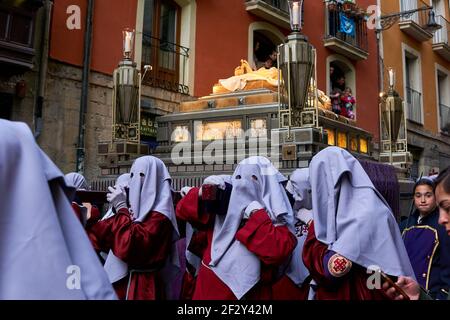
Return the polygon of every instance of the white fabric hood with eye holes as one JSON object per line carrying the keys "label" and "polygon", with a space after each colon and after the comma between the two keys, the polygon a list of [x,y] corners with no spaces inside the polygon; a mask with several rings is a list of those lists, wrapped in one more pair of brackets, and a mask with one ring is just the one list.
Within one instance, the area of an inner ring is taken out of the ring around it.
{"label": "white fabric hood with eye holes", "polygon": [[[211,261],[209,265],[212,270],[230,289],[239,300],[260,280],[260,261],[258,257],[247,249],[244,245],[234,238],[242,220],[245,208],[253,201],[258,201],[266,210],[274,223],[283,223],[292,228],[293,224],[293,212],[282,184],[286,179],[272,164],[267,158],[258,156],[248,158],[240,162],[232,176],[232,191],[226,216],[215,216],[214,229],[211,251]],[[252,176],[256,177],[256,181]]]}
{"label": "white fabric hood with eye holes", "polygon": [[312,158],[310,165],[310,174],[315,235],[319,241],[329,246],[329,249],[334,251],[349,259],[355,263],[366,268],[377,266],[385,273],[392,276],[404,276],[415,277],[398,225],[390,208],[386,201],[376,189],[358,160],[347,151],[337,147],[327,147]]}
{"label": "white fabric hood with eye holes", "polygon": [[[173,298],[171,291],[172,282],[181,271],[176,245],[176,242],[179,238],[179,234],[172,197],[171,178],[167,169],[163,162],[158,158],[151,156],[144,156],[135,160],[130,170],[130,179],[128,183],[129,191],[130,212],[133,216],[135,223],[143,222],[150,213],[154,211],[163,215],[169,219],[173,227],[172,242],[171,253],[162,271],[166,287],[166,294]],[[110,274],[110,280],[113,282],[123,278],[128,272],[128,266],[124,275],[125,268],[124,262],[119,259],[112,259],[105,266]]]}

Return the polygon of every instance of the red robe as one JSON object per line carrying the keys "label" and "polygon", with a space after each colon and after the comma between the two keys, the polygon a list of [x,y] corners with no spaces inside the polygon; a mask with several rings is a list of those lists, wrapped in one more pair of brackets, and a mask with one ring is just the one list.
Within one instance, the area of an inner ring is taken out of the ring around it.
{"label": "red robe", "polygon": [[273,286],[273,293],[272,300],[308,300],[309,290],[310,289],[308,284],[301,286],[303,287],[298,287],[287,275],[283,275]]}
{"label": "red robe", "polygon": [[[195,276],[196,272],[195,268],[186,261],[186,270],[183,276],[182,285],[180,296],[180,300],[192,300],[193,294],[195,289],[196,281],[197,277]],[[195,231],[188,246],[189,251],[194,254],[200,258],[202,258],[205,251],[208,243],[207,234],[205,231]]]}
{"label": "red robe", "polygon": [[[261,261],[261,270],[260,281],[245,295],[244,299],[257,300],[267,300],[272,299],[272,287],[275,281],[278,267],[289,257],[296,245],[296,239],[286,226],[281,226],[275,227],[264,209],[260,209],[254,213],[246,223],[236,234],[236,239],[246,246],[248,250],[258,256]],[[214,214],[205,214],[199,207],[198,188],[194,188],[177,204],[177,215],[180,219],[190,222],[195,228],[206,230],[208,242],[200,268],[193,297],[193,300],[236,300],[236,297],[225,283],[220,280],[212,270],[207,267],[211,259],[211,247],[213,234],[214,218]]]}
{"label": "red robe", "polygon": [[[90,218],[86,221],[86,225],[85,228],[89,228],[98,221],[101,217],[100,212],[96,206],[92,206]],[[83,223],[82,211],[81,210],[80,206],[76,202],[72,202],[72,208],[73,208],[76,215],[77,216],[81,223]]]}
{"label": "red robe", "polygon": [[366,284],[368,276],[366,269],[353,263],[351,269],[344,276],[337,278],[332,276],[324,267],[328,264],[323,262],[329,252],[328,246],[317,240],[315,236],[314,225],[314,221],[309,228],[308,235],[303,248],[303,262],[310,272],[311,275],[317,284],[316,296],[316,300],[379,300],[386,299],[381,290],[375,290],[368,289]]}
{"label": "red robe", "polygon": [[[150,272],[135,273],[131,276],[128,300],[148,300],[165,299],[165,294],[161,276],[159,272],[168,257],[171,248],[173,227],[170,220],[162,214],[157,212],[150,212],[143,222],[133,222],[127,209],[120,209],[118,213],[110,218],[99,222],[93,226],[88,230],[88,234],[94,247],[98,252],[102,251],[107,253],[111,249],[116,256],[128,264],[130,270],[155,270]],[[129,275],[113,284],[119,299],[125,299],[129,277]]]}

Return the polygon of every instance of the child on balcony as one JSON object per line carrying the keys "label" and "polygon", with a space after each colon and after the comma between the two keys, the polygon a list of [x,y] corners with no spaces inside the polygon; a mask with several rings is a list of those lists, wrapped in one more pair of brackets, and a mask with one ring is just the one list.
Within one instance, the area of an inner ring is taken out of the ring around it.
{"label": "child on balcony", "polygon": [[356,100],[352,95],[352,90],[348,87],[347,86],[344,92],[342,96],[341,94],[342,107],[341,114],[342,115],[348,118],[353,119],[355,118],[355,115],[353,111],[353,107],[356,102]]}
{"label": "child on balcony", "polygon": [[337,89],[339,88],[334,88],[330,95],[331,103],[332,107],[332,111],[338,115],[341,114],[341,90]]}

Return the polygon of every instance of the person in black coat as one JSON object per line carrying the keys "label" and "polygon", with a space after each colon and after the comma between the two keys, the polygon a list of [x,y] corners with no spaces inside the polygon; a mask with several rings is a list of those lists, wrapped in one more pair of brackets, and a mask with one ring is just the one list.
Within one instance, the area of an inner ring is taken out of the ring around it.
{"label": "person in black coat", "polygon": [[439,211],[437,207],[434,191],[434,180],[428,177],[424,177],[417,181],[414,187],[414,198],[415,210],[408,219],[401,222],[400,227],[408,254],[418,282],[423,289],[434,299],[447,299],[450,284],[450,240],[444,227],[438,223],[439,219]]}

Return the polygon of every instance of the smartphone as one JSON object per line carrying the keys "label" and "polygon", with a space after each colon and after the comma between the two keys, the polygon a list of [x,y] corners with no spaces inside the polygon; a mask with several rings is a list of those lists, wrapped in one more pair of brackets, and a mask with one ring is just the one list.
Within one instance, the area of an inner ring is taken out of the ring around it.
{"label": "smartphone", "polygon": [[404,297],[404,300],[410,300],[409,296],[404,292],[404,290],[399,287],[396,283],[398,281],[398,277],[393,276],[389,276],[382,272],[380,272],[381,276],[382,277],[384,281],[388,282],[390,285],[396,289],[396,291]]}
{"label": "smartphone", "polygon": [[217,185],[202,185],[202,199],[204,204],[204,208],[206,213],[214,213],[218,215],[226,215],[228,209],[229,201],[231,193],[231,188],[228,188],[225,190],[220,189]]}

